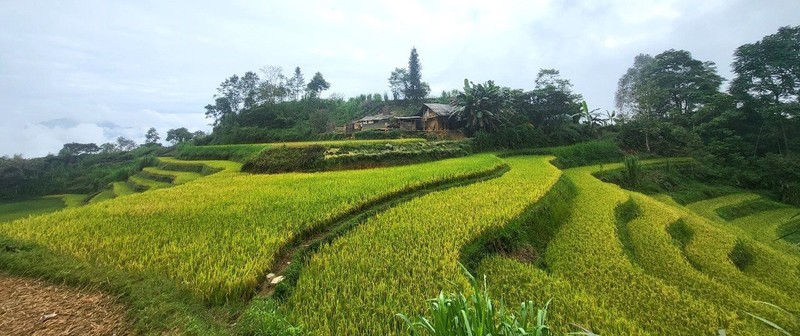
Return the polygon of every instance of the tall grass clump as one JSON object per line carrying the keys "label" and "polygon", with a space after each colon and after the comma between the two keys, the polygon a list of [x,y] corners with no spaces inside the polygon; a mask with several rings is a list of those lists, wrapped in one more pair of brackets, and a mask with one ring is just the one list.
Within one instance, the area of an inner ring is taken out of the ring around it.
{"label": "tall grass clump", "polygon": [[405,322],[411,335],[462,336],[504,335],[508,336],[517,335],[532,335],[541,336],[550,335],[550,329],[546,324],[548,303],[542,308],[537,308],[532,301],[521,302],[520,311],[516,315],[505,307],[502,301],[498,302],[491,298],[485,277],[481,288],[473,275],[469,273],[464,266],[460,265],[471,286],[471,294],[466,294],[460,288],[457,293],[445,295],[442,290],[436,298],[429,300],[429,307],[430,317],[417,316],[415,323],[402,313],[396,315]]}
{"label": "tall grass clump", "polygon": [[631,185],[637,186],[641,183],[642,171],[642,166],[637,156],[630,155],[624,157],[623,162],[625,169],[625,175]]}

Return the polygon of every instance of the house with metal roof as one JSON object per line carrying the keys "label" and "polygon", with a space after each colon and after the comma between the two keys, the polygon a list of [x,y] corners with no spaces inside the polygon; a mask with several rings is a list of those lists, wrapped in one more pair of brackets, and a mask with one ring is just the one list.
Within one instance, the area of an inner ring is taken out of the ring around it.
{"label": "house with metal roof", "polygon": [[452,120],[451,116],[456,109],[452,106],[447,104],[429,103],[425,103],[420,109],[417,115],[421,120],[421,129],[428,131],[441,130],[450,130],[455,128],[455,120]]}
{"label": "house with metal roof", "polygon": [[354,129],[357,130],[377,130],[375,129],[385,130],[390,127],[390,120],[394,117],[390,114],[377,114],[364,117],[355,121],[354,124]]}

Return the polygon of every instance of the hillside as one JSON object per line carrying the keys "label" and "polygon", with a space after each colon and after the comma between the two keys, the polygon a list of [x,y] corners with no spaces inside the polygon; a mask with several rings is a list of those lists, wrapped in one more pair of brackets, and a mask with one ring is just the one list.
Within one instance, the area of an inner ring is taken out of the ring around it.
{"label": "hillside", "polygon": [[[394,314],[425,314],[428,299],[467,284],[458,262],[487,280],[491,293],[510,305],[531,299],[539,307],[549,301],[547,324],[559,334],[584,328],[603,335],[638,334],[712,335],[722,328],[734,335],[766,335],[775,331],[749,314],[773,321],[792,333],[800,332],[800,309],[793,297],[800,291],[800,255],[791,235],[776,239],[795,226],[800,209],[745,192],[711,196],[681,205],[663,194],[641,194],[598,179],[595,174],[626,169],[611,150],[602,165],[585,165],[604,158],[587,159],[585,145],[546,150],[559,156],[476,154],[427,162],[366,169],[264,174],[241,173],[242,163],[222,160],[185,160],[161,157],[158,163],[92,197],[87,205],[60,210],[55,202],[29,207],[32,217],[0,222],[0,269],[3,273],[36,278],[109,293],[126,309],[127,328],[133,333],[226,334],[292,334],[299,330],[315,335],[352,334],[406,334],[405,325]],[[641,160],[642,167],[692,165],[688,158]],[[344,143],[309,143],[296,146],[339,148]],[[208,153],[243,153],[239,148],[208,148]]]}

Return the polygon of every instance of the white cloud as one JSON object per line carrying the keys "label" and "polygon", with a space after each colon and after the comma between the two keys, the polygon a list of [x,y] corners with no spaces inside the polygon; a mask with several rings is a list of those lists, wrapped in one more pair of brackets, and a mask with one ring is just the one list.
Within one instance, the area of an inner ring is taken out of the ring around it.
{"label": "white cloud", "polygon": [[[423,80],[429,81],[435,92],[461,87],[464,77],[476,81],[495,80],[497,84],[530,89],[539,68],[557,68],[593,106],[611,110],[616,81],[639,52],[655,54],[670,48],[691,50],[695,58],[717,62],[723,76],[730,78],[731,53],[737,46],[757,40],[784,25],[796,25],[800,2],[789,0],[750,2],[739,0],[665,0],[559,1],[545,0],[337,1],[333,0],[277,2],[251,1],[174,3],[152,0],[132,2],[31,0],[6,4],[0,16],[0,101],[4,102],[0,155],[22,152],[29,156],[58,151],[63,143],[77,141],[104,142],[114,133],[140,139],[148,127],[155,126],[162,134],[169,128],[209,129],[201,108],[210,101],[217,85],[228,76],[270,65],[282,66],[288,72],[298,65],[308,79],[319,70],[332,85],[332,89],[347,96],[388,90],[387,79],[393,68],[406,65],[411,46],[418,48],[423,68]],[[35,125],[39,122],[67,117],[83,123],[80,129],[52,130]],[[121,126],[110,131],[92,125],[109,121]]]}

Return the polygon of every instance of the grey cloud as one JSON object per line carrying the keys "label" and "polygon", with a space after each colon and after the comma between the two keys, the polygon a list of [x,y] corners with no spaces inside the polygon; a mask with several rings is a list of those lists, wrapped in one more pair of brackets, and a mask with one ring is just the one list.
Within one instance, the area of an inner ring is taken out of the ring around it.
{"label": "grey cloud", "polygon": [[688,49],[696,58],[716,62],[722,75],[730,79],[731,54],[738,45],[755,41],[785,25],[796,25],[800,2],[793,0],[771,0],[755,2],[714,0],[699,2],[692,0],[594,2],[445,0],[441,1],[308,1],[286,2],[241,1],[223,2],[195,1],[182,3],[147,0],[132,2],[38,0],[5,2],[0,17],[0,99],[4,104],[4,121],[0,128],[0,156],[23,152],[27,157],[57,152],[65,142],[105,142],[121,135],[141,141],[147,128],[156,127],[163,134],[171,127],[211,130],[201,112],[224,77],[269,65],[282,66],[286,74],[299,65],[307,77],[320,70],[332,85],[331,91],[350,95],[388,91],[386,79],[393,68],[405,65],[411,45],[419,48],[424,79],[430,82],[435,92],[460,88],[465,77],[477,82],[492,79],[502,85],[530,89],[539,68],[558,68],[593,107],[611,110],[616,82],[638,53],[657,53],[670,48]]}

